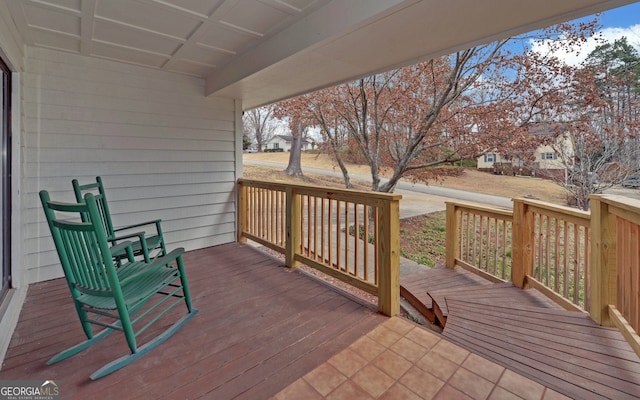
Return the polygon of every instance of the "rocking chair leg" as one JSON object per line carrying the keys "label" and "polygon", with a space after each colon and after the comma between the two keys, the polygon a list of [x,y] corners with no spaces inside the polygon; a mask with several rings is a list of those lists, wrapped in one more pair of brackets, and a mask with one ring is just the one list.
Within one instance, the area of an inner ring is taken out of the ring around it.
{"label": "rocking chair leg", "polygon": [[193,310],[175,323],[161,334],[149,342],[138,348],[136,352],[122,357],[107,364],[93,373],[90,377],[92,380],[96,380],[116,371],[121,368],[131,363],[164,342],[180,329],[182,326],[198,313],[198,309],[193,309]]}
{"label": "rocking chair leg", "polygon": [[51,365],[58,362],[70,357],[84,350],[97,342],[101,340],[115,330],[107,328],[97,334],[92,338],[78,344],[59,353],[50,359],[46,363],[47,365]]}
{"label": "rocking chair leg", "polygon": [[188,312],[191,313],[192,309],[192,305],[191,296],[187,280],[184,266],[181,254],[176,260],[179,271],[181,283],[182,285],[185,302]]}

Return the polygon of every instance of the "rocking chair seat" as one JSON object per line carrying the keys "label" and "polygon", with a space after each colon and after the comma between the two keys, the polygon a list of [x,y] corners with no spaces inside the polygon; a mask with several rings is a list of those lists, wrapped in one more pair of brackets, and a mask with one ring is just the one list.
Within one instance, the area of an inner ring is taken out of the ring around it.
{"label": "rocking chair seat", "polygon": [[[133,309],[142,301],[146,300],[149,296],[154,294],[159,290],[171,284],[180,277],[176,267],[170,266],[166,266],[162,263],[169,259],[173,259],[184,252],[184,249],[180,248],[173,251],[165,257],[156,258],[153,264],[157,265],[156,267],[150,266],[144,262],[140,261],[135,261],[124,265],[117,269],[117,274],[120,281],[124,301],[129,308]],[[76,285],[76,287],[81,294],[78,298],[79,302],[94,308],[106,310],[117,310],[117,305],[111,293],[106,291],[98,291],[86,288]]]}

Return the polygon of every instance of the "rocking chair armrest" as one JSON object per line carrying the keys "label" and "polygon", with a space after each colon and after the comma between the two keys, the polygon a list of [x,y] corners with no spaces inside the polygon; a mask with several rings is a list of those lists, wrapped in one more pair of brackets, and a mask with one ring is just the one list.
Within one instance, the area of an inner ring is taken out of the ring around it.
{"label": "rocking chair armrest", "polygon": [[114,236],[108,239],[108,240],[112,242],[126,239],[137,238],[135,239],[142,241],[140,242],[144,242],[145,238],[145,232],[141,231],[139,232],[131,233],[118,236]]}
{"label": "rocking chair armrest", "polygon": [[165,265],[175,260],[179,257],[185,252],[184,248],[180,247],[173,250],[169,253],[163,256],[155,258],[150,264],[150,268],[161,266]]}
{"label": "rocking chair armrest", "polygon": [[161,219],[158,219],[154,220],[128,225],[115,228],[114,231],[119,231],[126,230],[138,227],[155,224],[156,225],[156,229],[158,229],[161,222]]}
{"label": "rocking chair armrest", "polygon": [[139,280],[149,274],[153,273],[163,266],[166,265],[180,257],[184,252],[184,248],[177,248],[169,253],[167,255],[155,258],[153,261],[145,265],[145,267],[121,280],[120,283],[123,286],[133,281]]}
{"label": "rocking chair armrest", "polygon": [[126,241],[119,243],[111,247],[110,250],[112,257],[123,253],[126,253],[130,261],[134,259],[132,246],[132,242],[130,241]]}

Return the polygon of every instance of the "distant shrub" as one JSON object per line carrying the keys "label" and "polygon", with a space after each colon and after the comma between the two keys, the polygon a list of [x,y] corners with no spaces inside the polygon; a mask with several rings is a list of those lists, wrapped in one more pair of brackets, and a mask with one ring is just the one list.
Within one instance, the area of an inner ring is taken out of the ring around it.
{"label": "distant shrub", "polygon": [[272,148],[268,149],[264,149],[264,152],[282,152],[285,150],[282,148]]}
{"label": "distant shrub", "polygon": [[454,163],[455,166],[464,167],[471,167],[476,168],[477,166],[477,162],[474,160],[462,160]]}

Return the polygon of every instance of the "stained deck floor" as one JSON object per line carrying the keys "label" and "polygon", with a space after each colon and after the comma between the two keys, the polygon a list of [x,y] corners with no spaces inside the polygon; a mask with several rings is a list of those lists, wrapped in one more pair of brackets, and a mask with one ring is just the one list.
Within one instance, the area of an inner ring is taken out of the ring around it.
{"label": "stained deck floor", "polygon": [[473,274],[457,269],[436,268],[405,277],[401,283],[404,296],[409,297],[428,318],[444,325],[442,336],[457,345],[569,397],[579,399],[601,398],[618,399],[640,399],[640,359],[616,329],[601,327],[593,322],[586,314],[564,310],[533,289],[521,290],[509,284],[494,284],[480,281]]}
{"label": "stained deck floor", "polygon": [[[196,399],[381,399],[563,399],[562,392],[573,398],[635,398],[640,392],[635,390],[640,379],[637,360],[614,330],[593,328],[584,318],[576,317],[572,325],[561,325],[552,303],[527,295],[547,311],[533,310],[531,304],[517,308],[489,307],[502,304],[498,298],[485,290],[491,287],[468,276],[466,280],[480,285],[475,291],[455,289],[450,293],[436,293],[448,307],[442,308],[448,324],[442,336],[401,318],[386,318],[368,306],[299,273],[282,267],[282,262],[246,245],[231,244],[185,253],[185,263],[195,303],[201,312],[164,344],[125,368],[94,382],[87,377],[100,366],[128,352],[122,336],[114,334],[80,354],[52,366],[44,364],[50,356],[84,339],[63,280],[55,280],[31,286],[0,375],[0,380],[29,379],[56,380],[64,398],[139,399],[157,398]],[[444,288],[454,275],[432,279]],[[603,354],[609,357],[608,372],[601,372]],[[158,330],[175,319],[179,312],[159,324]],[[517,321],[514,327],[501,324],[502,319]],[[565,342],[573,343],[573,352],[566,352]],[[608,348],[600,347],[604,341],[613,345]],[[415,284],[431,281],[414,279]],[[532,337],[530,332],[539,332],[540,336]]]}
{"label": "stained deck floor", "polygon": [[53,380],[59,385],[63,398],[140,399],[159,398],[222,399],[235,398],[258,399],[271,397],[357,340],[388,319],[362,303],[354,301],[300,273],[283,268],[280,261],[246,245],[230,244],[186,253],[184,259],[193,297],[193,304],[200,312],[171,338],[154,350],[123,369],[96,381],[90,381],[89,375],[103,365],[127,353],[128,349],[121,334],[115,333],[80,354],[51,366],[45,364],[46,360],[58,352],[83,340],[83,334],[71,303],[65,281],[61,279],[31,285],[0,374],[0,379],[32,379]]}

